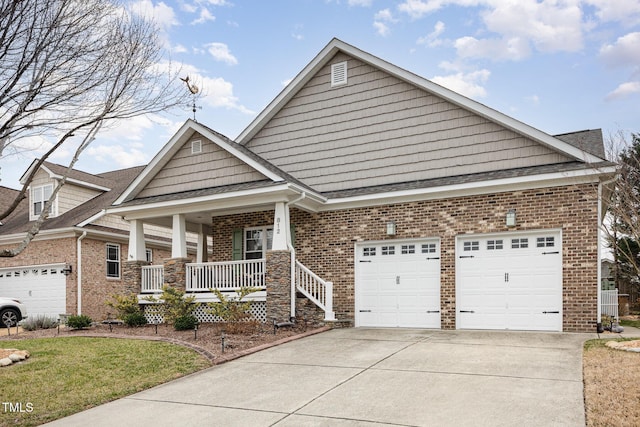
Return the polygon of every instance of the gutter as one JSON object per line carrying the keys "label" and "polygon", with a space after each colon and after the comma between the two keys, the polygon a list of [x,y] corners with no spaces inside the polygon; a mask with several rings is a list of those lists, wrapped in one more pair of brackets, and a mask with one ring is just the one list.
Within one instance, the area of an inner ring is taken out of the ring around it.
{"label": "gutter", "polygon": [[88,235],[86,230],[78,237],[77,242],[77,261],[76,265],[77,273],[77,314],[80,315],[82,314],[82,246],[81,241]]}
{"label": "gutter", "polygon": [[289,249],[291,257],[290,260],[290,272],[291,290],[290,313],[290,318],[295,318],[296,310],[295,304],[296,298],[295,269],[295,265],[296,257],[295,250],[291,242],[291,226],[289,214],[289,206],[302,200],[306,198],[306,192],[303,191],[298,198],[295,199],[286,203],[285,204],[286,225],[288,223],[289,229],[285,231],[288,233],[287,244],[287,248]]}

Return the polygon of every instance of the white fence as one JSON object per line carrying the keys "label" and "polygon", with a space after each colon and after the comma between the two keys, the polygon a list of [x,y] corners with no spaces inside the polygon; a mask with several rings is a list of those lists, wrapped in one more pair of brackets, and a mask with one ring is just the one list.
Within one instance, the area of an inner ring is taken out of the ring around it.
{"label": "white fence", "polygon": [[333,283],[324,280],[310,270],[298,261],[296,260],[295,278],[296,288],[300,292],[313,302],[325,312],[325,320],[335,320],[335,314],[332,307],[333,293]]}
{"label": "white fence", "polygon": [[218,289],[221,291],[227,291],[236,290],[243,287],[253,287],[261,289],[265,288],[265,281],[264,277],[265,267],[265,259],[259,259],[255,260],[246,260],[222,262],[200,263],[186,264],[186,292],[208,291],[211,289]]}
{"label": "white fence", "polygon": [[149,266],[143,266],[141,270],[142,276],[141,293],[161,293],[164,283],[164,265],[151,265]]}
{"label": "white fence", "polygon": [[618,320],[618,305],[619,307],[618,298],[618,289],[612,290],[601,290],[601,314],[610,316]]}

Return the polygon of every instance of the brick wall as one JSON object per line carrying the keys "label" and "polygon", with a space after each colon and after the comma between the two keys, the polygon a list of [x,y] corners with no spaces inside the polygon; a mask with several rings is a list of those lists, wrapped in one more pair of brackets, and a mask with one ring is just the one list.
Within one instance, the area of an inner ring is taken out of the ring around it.
{"label": "brick wall", "polygon": [[[358,241],[437,237],[441,242],[441,305],[442,327],[446,329],[455,328],[455,236],[473,233],[485,233],[547,229],[562,229],[563,243],[563,331],[594,331],[597,313],[597,231],[598,225],[596,187],[588,184],[508,192],[485,195],[397,204],[374,207],[323,212],[315,214],[293,209],[290,218],[295,227],[295,246],[298,259],[322,277],[334,283],[334,309],[338,319],[354,319],[355,295],[354,247]],[[213,218],[214,241],[213,248],[213,261],[231,260],[232,229],[270,225],[273,220],[273,210],[255,213]],[[509,229],[505,224],[505,214],[510,209],[517,209],[517,226]],[[396,221],[396,236],[386,236],[386,223],[389,219]]]}
{"label": "brick wall", "polygon": [[[106,277],[106,241],[86,238],[82,242],[82,263],[83,267],[82,280],[82,312],[97,321],[105,319],[108,312],[114,312],[111,308],[106,306],[105,302],[111,299],[112,295],[116,293],[125,293],[127,289],[126,283],[122,276],[128,251],[128,245],[120,242],[121,278],[115,279]],[[66,279],[66,313],[73,314],[78,313],[77,300],[77,237],[32,241],[23,252],[14,258],[0,258],[0,267],[8,267],[43,264],[66,263],[72,265],[73,271]],[[153,248],[154,263],[161,263],[163,259],[171,257],[169,250]],[[119,243],[114,241],[108,243]]]}

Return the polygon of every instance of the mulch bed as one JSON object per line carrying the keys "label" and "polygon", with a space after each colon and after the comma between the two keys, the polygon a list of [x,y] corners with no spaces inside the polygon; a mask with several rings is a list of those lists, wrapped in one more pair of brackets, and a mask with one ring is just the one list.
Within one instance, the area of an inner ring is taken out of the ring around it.
{"label": "mulch bed", "polygon": [[25,331],[9,336],[0,337],[0,340],[16,340],[38,338],[70,337],[78,336],[143,339],[168,342],[188,347],[198,352],[210,360],[213,364],[217,364],[240,357],[244,355],[303,337],[326,331],[329,327],[313,327],[302,324],[278,329],[274,335],[274,325],[267,323],[258,323],[243,325],[238,328],[236,324],[229,326],[219,323],[203,323],[198,325],[198,330],[175,331],[172,326],[163,324],[159,325],[148,325],[137,327],[129,327],[122,325],[110,325],[98,324],[86,329],[78,330],[73,330],[65,328],[44,329],[33,331]]}

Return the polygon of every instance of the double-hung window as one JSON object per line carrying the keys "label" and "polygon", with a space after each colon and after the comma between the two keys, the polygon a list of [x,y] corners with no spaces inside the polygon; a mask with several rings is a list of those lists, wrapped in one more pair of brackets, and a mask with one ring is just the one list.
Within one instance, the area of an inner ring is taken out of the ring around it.
{"label": "double-hung window", "polygon": [[258,259],[265,258],[267,250],[272,248],[273,236],[273,227],[259,227],[257,228],[253,228],[245,229],[244,236],[245,259]]}
{"label": "double-hung window", "polygon": [[106,243],[106,269],[108,278],[120,278],[120,246],[117,244]]}
{"label": "double-hung window", "polygon": [[[53,184],[46,184],[48,185],[37,186],[32,188],[31,193],[31,213],[32,219],[39,217],[43,210],[46,202],[51,196],[53,191]],[[53,213],[53,202],[49,208],[49,214],[52,215]]]}

